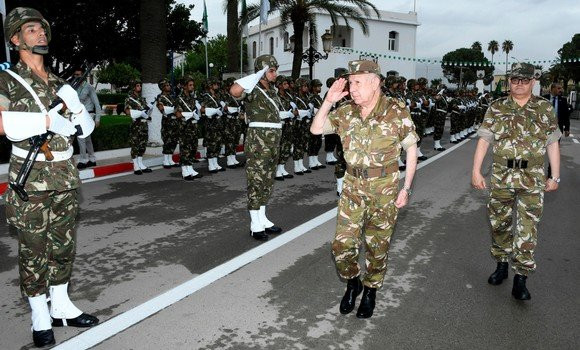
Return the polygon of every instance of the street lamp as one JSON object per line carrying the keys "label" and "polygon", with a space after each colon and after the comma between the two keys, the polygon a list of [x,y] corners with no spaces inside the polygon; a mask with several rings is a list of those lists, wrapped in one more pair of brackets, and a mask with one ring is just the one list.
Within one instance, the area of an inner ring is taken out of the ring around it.
{"label": "street lamp", "polygon": [[212,76],[211,75],[211,70],[213,69],[214,65],[213,63],[209,63],[209,68],[210,68],[209,70],[208,77]]}
{"label": "street lamp", "polygon": [[[327,60],[329,54],[332,50],[332,44],[333,36],[327,28],[325,32],[321,37],[323,45],[323,50],[326,54],[323,54],[314,49],[311,40],[310,45],[302,54],[302,58],[303,62],[307,63],[309,67],[309,77],[311,81],[313,77],[313,67],[315,63],[322,59]],[[294,52],[295,47],[294,40],[295,42],[294,35],[292,35],[289,40],[290,40],[290,51]]]}

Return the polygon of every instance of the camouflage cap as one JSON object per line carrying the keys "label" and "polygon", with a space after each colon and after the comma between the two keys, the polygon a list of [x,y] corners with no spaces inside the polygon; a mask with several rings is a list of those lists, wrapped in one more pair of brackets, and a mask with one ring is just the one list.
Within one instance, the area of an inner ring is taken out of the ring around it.
{"label": "camouflage cap", "polygon": [[403,84],[405,83],[407,79],[403,76],[399,76],[397,79],[397,81],[399,84]]}
{"label": "camouflage cap", "polygon": [[130,87],[135,87],[135,85],[140,84],[142,84],[142,81],[140,79],[136,78],[137,79],[132,79],[129,83]]}
{"label": "camouflage cap", "polygon": [[310,85],[311,87],[322,86],[322,82],[318,79],[313,79],[310,83]]}
{"label": "camouflage cap", "polygon": [[191,81],[193,81],[195,84],[195,79],[191,76],[189,75],[187,75],[183,77],[182,81],[184,85]]}
{"label": "camouflage cap", "polygon": [[226,86],[232,86],[236,79],[234,77],[230,77],[228,78],[224,81]]}
{"label": "camouflage cap", "polygon": [[216,77],[211,77],[207,79],[207,85],[208,83],[208,87],[209,85],[220,84],[220,80]]}
{"label": "camouflage cap", "polygon": [[535,69],[533,65],[528,63],[518,63],[520,62],[512,64],[511,71],[509,75],[511,77],[520,77],[527,78],[531,79],[534,78]]}
{"label": "camouflage cap", "polygon": [[421,77],[417,79],[417,83],[420,85],[424,86],[427,85],[428,82],[426,78],[422,77]]}
{"label": "camouflage cap", "polygon": [[287,77],[283,75],[279,75],[276,77],[275,84],[276,86],[280,85],[287,81]]}
{"label": "camouflage cap", "polygon": [[365,74],[372,73],[380,76],[381,72],[380,73],[380,68],[378,64],[372,61],[366,60],[355,60],[348,63],[348,75]]}
{"label": "camouflage cap", "polygon": [[162,90],[165,85],[170,83],[169,82],[168,80],[164,78],[165,79],[161,79],[158,83],[158,88]]}
{"label": "camouflage cap", "polygon": [[301,87],[306,85],[307,87],[309,84],[309,83],[308,79],[304,78],[300,77],[302,78],[295,79],[297,80],[295,82],[296,86]]}
{"label": "camouflage cap", "polygon": [[256,58],[254,62],[254,66],[255,72],[257,72],[263,69],[264,67],[269,66],[270,68],[274,67],[278,69],[279,65],[275,57],[271,55],[265,54],[267,55],[262,55]]}
{"label": "camouflage cap", "polygon": [[414,79],[409,79],[407,82],[407,88],[411,89],[412,88],[417,84],[416,80]]}
{"label": "camouflage cap", "polygon": [[397,77],[391,75],[386,77],[385,85],[389,87],[396,83],[398,83],[398,81]]}
{"label": "camouflage cap", "polygon": [[332,85],[336,80],[336,78],[332,77],[331,77],[326,80],[326,85],[329,89]]}
{"label": "camouflage cap", "polygon": [[7,14],[5,19],[4,28],[5,40],[10,43],[10,40],[13,35],[20,31],[23,24],[33,21],[37,21],[41,23],[45,31],[46,36],[49,43],[51,39],[51,33],[50,26],[48,22],[38,10],[32,8],[20,7],[15,8]]}

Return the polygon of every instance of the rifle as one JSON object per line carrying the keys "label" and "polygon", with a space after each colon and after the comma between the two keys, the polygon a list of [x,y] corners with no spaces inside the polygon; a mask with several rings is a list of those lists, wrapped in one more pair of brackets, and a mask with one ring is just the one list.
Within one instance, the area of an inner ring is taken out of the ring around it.
{"label": "rifle", "polygon": [[[30,148],[22,166],[19,171],[15,181],[11,181],[9,185],[23,201],[28,201],[29,197],[25,190],[25,186],[27,179],[30,174],[39,152],[42,151],[47,161],[52,161],[54,157],[51,152],[49,144],[55,134],[53,131],[47,131],[46,133],[29,138]],[[84,73],[81,77],[74,77],[70,82],[71,87],[76,90],[87,77],[92,69],[93,65],[84,63],[85,68]],[[59,104],[64,102],[58,96],[48,107],[49,110],[55,107]],[[81,134],[82,132],[81,128],[77,124],[77,134]]]}

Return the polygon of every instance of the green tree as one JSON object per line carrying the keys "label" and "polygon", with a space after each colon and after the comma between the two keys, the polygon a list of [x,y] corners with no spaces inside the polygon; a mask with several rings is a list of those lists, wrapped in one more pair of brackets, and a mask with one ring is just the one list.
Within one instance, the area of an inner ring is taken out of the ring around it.
{"label": "green tree", "polygon": [[[308,44],[314,46],[317,41],[318,34],[316,29],[315,14],[320,11],[329,14],[333,25],[339,26],[338,18],[342,18],[346,26],[350,26],[350,22],[353,20],[359,24],[363,33],[368,36],[368,25],[366,19],[371,16],[371,9],[380,18],[380,13],[372,1],[368,0],[270,0],[270,6],[271,12],[275,11],[279,11],[281,25],[285,29],[290,23],[294,31],[294,52],[292,68],[292,78],[299,78],[302,62],[302,54],[304,50],[303,34],[307,23],[309,24],[309,33],[310,41]],[[243,25],[259,16],[260,4],[253,4],[248,7],[246,16],[240,20]]]}
{"label": "green tree", "polygon": [[509,51],[510,53],[513,49],[513,45],[514,46],[512,41],[506,39],[502,44],[502,51],[506,53],[506,60],[505,71],[507,76],[508,70],[508,59]]}
{"label": "green tree", "polygon": [[485,70],[485,77],[492,75],[493,71],[493,67],[485,65],[481,66],[468,65],[467,63],[481,63],[486,64],[490,62],[484,56],[483,52],[469,48],[459,48],[444,55],[442,59],[443,62],[459,62],[459,65],[449,65],[442,63],[442,67],[444,75],[450,82],[464,87],[469,84],[475,83],[477,79],[476,70]]}
{"label": "green tree", "polygon": [[471,48],[474,50],[478,51],[482,51],[482,45],[479,41],[475,41],[472,45]]}
{"label": "green tree", "polygon": [[562,77],[567,83],[571,78],[576,85],[580,80],[580,61],[576,60],[576,62],[564,62],[564,60],[569,59],[580,59],[580,33],[576,33],[572,38],[571,41],[564,44],[558,51],[560,62],[559,64],[562,65]]}
{"label": "green tree", "polygon": [[99,83],[108,83],[112,85],[114,91],[115,87],[125,86],[129,84],[131,80],[141,77],[139,71],[130,65],[126,63],[114,63],[108,65],[104,68],[99,71],[97,77]]}
{"label": "green tree", "polygon": [[431,85],[432,88],[436,88],[442,83],[442,79],[438,78],[437,79],[433,79],[430,81]]}
{"label": "green tree", "polygon": [[[209,62],[213,63],[214,67],[210,69],[210,76],[218,76],[225,71],[227,64],[228,41],[226,36],[220,34],[213,38],[209,39],[207,45]],[[203,74],[205,80],[205,46],[202,44],[197,44],[192,51],[186,52],[185,62],[183,67],[178,67],[175,71],[175,76],[190,75],[194,75],[197,73]]]}
{"label": "green tree", "polygon": [[238,6],[239,0],[224,0],[224,13],[226,13],[227,19],[227,39],[228,43],[227,58],[228,56],[227,65],[227,70],[230,72],[235,72],[239,70],[240,66],[240,49],[241,31],[238,13]]}

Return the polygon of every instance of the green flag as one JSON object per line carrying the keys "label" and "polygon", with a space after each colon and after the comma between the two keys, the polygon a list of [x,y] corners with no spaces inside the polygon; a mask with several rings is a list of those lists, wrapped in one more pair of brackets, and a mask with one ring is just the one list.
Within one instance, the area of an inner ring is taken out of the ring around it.
{"label": "green flag", "polygon": [[203,29],[207,32],[208,31],[208,27],[207,10],[205,0],[204,1],[204,10],[202,20],[203,25]]}
{"label": "green flag", "polygon": [[[246,1],[244,0],[242,0],[241,9],[241,15],[244,19],[246,16],[247,10]],[[248,23],[245,23],[243,26],[242,31],[242,35],[247,36],[248,36]]]}

